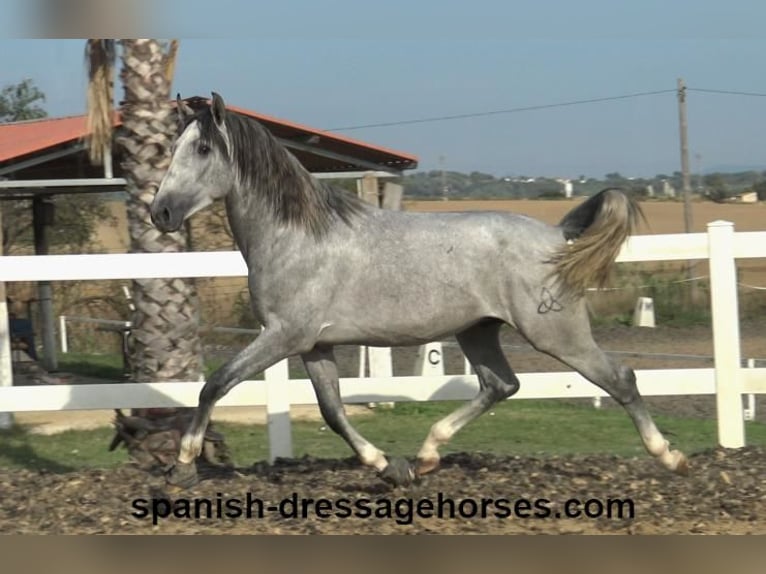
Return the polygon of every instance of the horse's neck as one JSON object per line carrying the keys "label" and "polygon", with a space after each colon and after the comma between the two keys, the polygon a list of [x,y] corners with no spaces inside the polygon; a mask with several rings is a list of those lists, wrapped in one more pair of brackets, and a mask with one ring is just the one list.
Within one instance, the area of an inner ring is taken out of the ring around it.
{"label": "horse's neck", "polygon": [[257,257],[258,253],[269,247],[274,241],[279,232],[279,227],[267,206],[263,205],[263,199],[255,195],[255,191],[248,192],[238,189],[232,189],[226,197],[225,201],[228,221],[235,241],[239,249],[248,261]]}
{"label": "horse's neck", "polygon": [[238,190],[232,189],[226,197],[225,202],[228,222],[233,236],[238,248],[247,259],[249,252],[253,249],[251,236],[255,234],[260,227],[260,221],[248,218],[250,211],[247,198],[242,197]]}

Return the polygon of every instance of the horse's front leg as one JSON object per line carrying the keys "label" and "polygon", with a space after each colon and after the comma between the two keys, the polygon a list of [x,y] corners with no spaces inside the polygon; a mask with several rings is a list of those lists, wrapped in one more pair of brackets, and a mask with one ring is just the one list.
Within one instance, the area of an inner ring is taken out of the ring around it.
{"label": "horse's front leg", "polygon": [[206,429],[215,404],[233,388],[251,374],[259,373],[287,357],[297,352],[296,337],[290,337],[283,329],[266,327],[255,340],[237,355],[213,373],[200,392],[197,409],[189,426],[181,440],[181,447],[177,461],[167,474],[166,481],[170,487],[189,488],[198,482],[195,461],[201,452]]}

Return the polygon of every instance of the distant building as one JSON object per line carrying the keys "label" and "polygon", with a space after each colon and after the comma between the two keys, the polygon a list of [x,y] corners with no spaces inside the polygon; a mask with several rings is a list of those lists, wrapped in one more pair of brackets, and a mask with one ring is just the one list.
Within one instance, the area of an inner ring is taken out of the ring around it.
{"label": "distant building", "polygon": [[573,194],[573,184],[570,179],[562,178],[557,178],[556,181],[562,185],[562,190],[566,198],[571,198]]}
{"label": "distant building", "polygon": [[676,195],[675,188],[670,184],[668,180],[662,180],[663,188],[663,195],[667,197],[674,198]]}
{"label": "distant building", "polygon": [[756,191],[749,191],[738,195],[739,202],[746,203],[758,203],[758,195]]}

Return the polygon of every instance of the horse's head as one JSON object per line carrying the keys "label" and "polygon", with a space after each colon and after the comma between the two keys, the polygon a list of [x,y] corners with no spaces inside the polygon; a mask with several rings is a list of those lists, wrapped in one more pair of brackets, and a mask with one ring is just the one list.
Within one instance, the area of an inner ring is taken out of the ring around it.
{"label": "horse's head", "polygon": [[173,147],[171,162],[150,208],[151,220],[161,232],[176,232],[188,217],[219,199],[223,198],[234,185],[235,176],[229,165],[229,151],[230,141],[227,133],[225,104],[221,96],[214,92],[210,108],[195,115],[187,104],[177,97],[179,129],[180,134]]}

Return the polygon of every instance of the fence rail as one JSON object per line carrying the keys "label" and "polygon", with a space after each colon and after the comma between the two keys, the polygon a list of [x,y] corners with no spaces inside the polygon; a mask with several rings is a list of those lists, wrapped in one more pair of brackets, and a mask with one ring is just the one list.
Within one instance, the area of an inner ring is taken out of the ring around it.
{"label": "fence rail", "polygon": [[[743,395],[766,393],[766,368],[756,368],[753,362],[745,369],[741,361],[735,260],[743,258],[766,258],[766,232],[735,232],[732,222],[716,221],[708,224],[707,233],[635,236],[626,241],[616,261],[624,263],[634,262],[703,259],[709,260],[714,344],[714,364],[713,368],[637,370],[638,388],[647,396],[690,395],[715,395],[717,404],[718,441],[721,446],[735,449],[745,445]],[[226,252],[138,254],[18,256],[0,257],[0,282],[33,281],[105,280],[140,278],[246,276],[247,270],[239,252]],[[0,411],[8,412],[146,407],[195,406],[201,382],[13,387],[7,376],[0,383]],[[464,400],[473,397],[479,386],[474,374],[391,377],[390,349],[370,349],[370,377],[341,379],[341,391],[345,402]],[[292,455],[289,410],[290,404],[317,404],[309,380],[289,380],[286,360],[265,371],[265,381],[247,381],[234,389],[218,403],[223,406],[266,406],[271,457]],[[602,391],[574,372],[521,373],[522,389],[511,400],[537,398],[605,397]],[[6,308],[0,303],[0,373],[11,373]]]}
{"label": "fence rail", "polygon": [[[67,323],[87,323],[129,329],[133,324],[129,321],[78,316],[59,315],[59,329],[60,349],[62,353],[68,353],[69,349],[68,330]],[[206,327],[202,326],[201,330],[217,333],[247,335],[257,335],[261,330],[236,327],[217,326],[211,327]]]}

